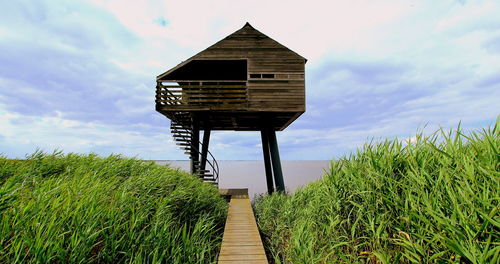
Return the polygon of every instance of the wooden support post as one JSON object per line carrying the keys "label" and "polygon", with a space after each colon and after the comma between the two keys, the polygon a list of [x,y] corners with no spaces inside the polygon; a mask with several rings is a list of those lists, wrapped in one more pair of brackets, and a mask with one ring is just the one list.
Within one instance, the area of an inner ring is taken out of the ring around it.
{"label": "wooden support post", "polygon": [[271,162],[270,156],[269,141],[267,129],[265,129],[265,128],[261,130],[261,134],[262,144],[264,163],[265,167],[266,178],[268,193],[270,194],[275,191],[274,190],[272,175]]}
{"label": "wooden support post", "polygon": [[268,129],[268,134],[270,151],[272,160],[272,164],[276,186],[277,191],[285,192],[285,187],[282,170],[279,153],[278,145],[275,131],[272,129]]}
{"label": "wooden support post", "polygon": [[205,129],[203,135],[202,150],[201,154],[200,171],[204,171],[206,167],[207,160],[207,156],[209,144],[211,130],[209,129]]}
{"label": "wooden support post", "polygon": [[191,174],[198,174],[199,158],[199,134],[200,128],[199,130],[199,125],[196,121],[198,120],[193,119],[192,126],[191,148],[190,153],[190,162],[191,160],[190,166],[190,170]]}

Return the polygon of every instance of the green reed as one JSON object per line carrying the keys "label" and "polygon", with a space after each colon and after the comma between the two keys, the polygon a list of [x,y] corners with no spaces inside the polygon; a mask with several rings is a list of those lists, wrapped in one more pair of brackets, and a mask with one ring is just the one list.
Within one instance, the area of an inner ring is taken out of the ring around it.
{"label": "green reed", "polygon": [[276,263],[500,263],[500,146],[499,129],[498,125],[478,132],[465,133],[459,128],[453,131],[440,130],[429,136],[417,135],[412,143],[395,140],[366,144],[364,148],[349,156],[333,162],[321,180],[312,183],[290,195],[282,194],[267,195],[257,198],[254,205],[258,224],[265,239],[266,248],[274,257]]}
{"label": "green reed", "polygon": [[93,155],[63,154],[59,152],[50,155],[37,151],[25,160],[19,161],[0,158],[0,263],[214,263],[221,242],[222,230],[226,213],[226,202],[220,197],[216,188],[176,169],[114,155],[104,158]]}

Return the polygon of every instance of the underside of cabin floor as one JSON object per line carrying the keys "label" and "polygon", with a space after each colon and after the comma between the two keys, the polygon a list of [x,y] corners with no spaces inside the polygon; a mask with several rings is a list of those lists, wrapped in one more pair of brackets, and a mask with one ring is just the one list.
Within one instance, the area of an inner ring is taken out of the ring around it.
{"label": "underside of cabin floor", "polygon": [[254,112],[242,111],[236,112],[214,111],[179,112],[175,112],[162,109],[161,107],[157,107],[157,111],[161,113],[172,120],[177,120],[179,124],[183,125],[187,128],[190,127],[194,118],[201,129],[222,130],[247,131],[260,131],[264,127],[270,128],[276,131],[282,131],[302,114],[304,112]]}

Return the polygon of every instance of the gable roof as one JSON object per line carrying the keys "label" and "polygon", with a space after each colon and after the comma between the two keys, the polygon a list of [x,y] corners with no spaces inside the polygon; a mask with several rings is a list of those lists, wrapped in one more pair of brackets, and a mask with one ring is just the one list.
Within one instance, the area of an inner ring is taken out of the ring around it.
{"label": "gable roof", "polygon": [[270,40],[271,43],[278,48],[285,49],[293,53],[305,61],[303,62],[306,63],[307,59],[271,38],[259,31],[253,27],[247,22],[241,29],[240,29],[231,34],[202,51],[198,53],[174,67],[167,71],[157,76],[157,81],[158,80],[182,67],[192,61],[200,57],[207,51],[214,49],[219,46],[226,41],[238,38],[242,36],[250,36],[255,39],[259,40],[265,39]]}

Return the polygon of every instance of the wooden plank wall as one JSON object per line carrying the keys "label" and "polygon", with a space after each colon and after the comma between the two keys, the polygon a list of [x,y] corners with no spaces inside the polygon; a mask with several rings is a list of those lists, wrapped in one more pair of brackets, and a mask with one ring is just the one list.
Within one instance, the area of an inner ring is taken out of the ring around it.
{"label": "wooden plank wall", "polygon": [[239,30],[193,57],[192,59],[248,59],[248,71],[249,77],[253,74],[274,74],[274,78],[249,78],[248,83],[248,96],[249,104],[246,110],[251,111],[290,111],[305,112],[305,80],[304,75],[305,59],[299,55],[248,25]]}

